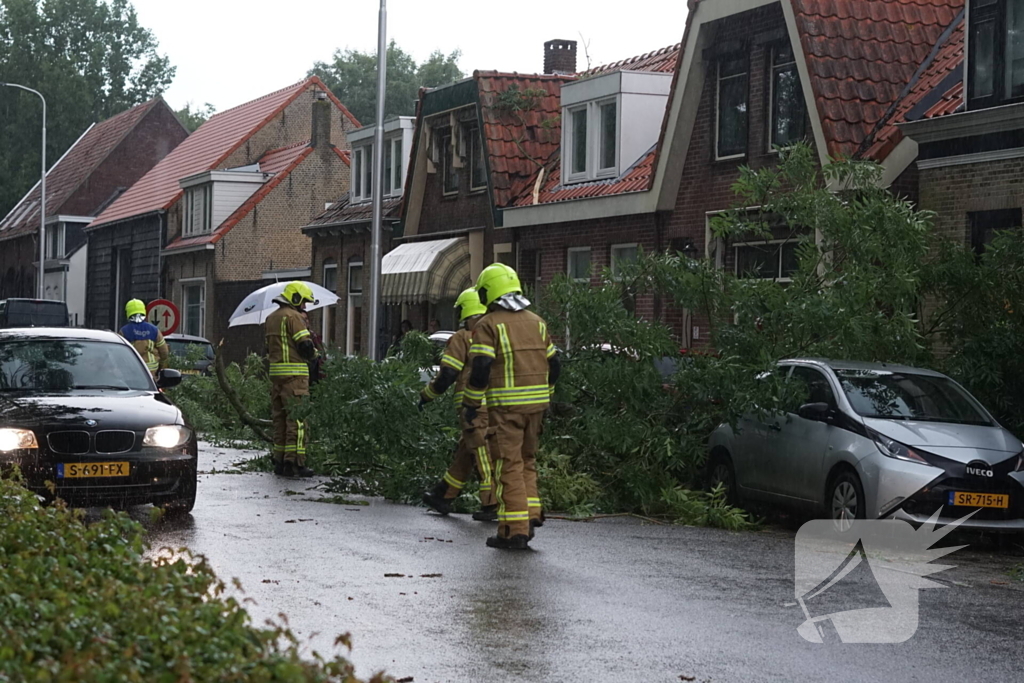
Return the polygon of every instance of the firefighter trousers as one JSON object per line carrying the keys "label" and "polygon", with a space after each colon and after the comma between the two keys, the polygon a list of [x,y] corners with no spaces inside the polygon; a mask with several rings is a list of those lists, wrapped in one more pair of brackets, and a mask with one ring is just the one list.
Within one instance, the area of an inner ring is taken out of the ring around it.
{"label": "firefighter trousers", "polygon": [[480,481],[479,494],[481,506],[488,507],[497,503],[493,489],[493,464],[488,443],[474,445],[473,439],[463,435],[460,439],[451,464],[444,476],[444,481],[449,485],[444,497],[450,500],[459,496],[471,472],[476,469]]}
{"label": "firefighter trousers", "polygon": [[492,442],[493,447],[495,492],[498,502],[498,536],[505,538],[518,535],[530,535],[530,519],[539,520],[541,516],[541,504],[537,484],[536,457],[543,420],[543,412],[527,413],[508,412],[491,408],[490,414],[490,427],[494,434]]}
{"label": "firefighter trousers", "polygon": [[303,421],[292,419],[288,413],[292,404],[309,394],[309,382],[307,376],[271,377],[271,408],[274,434],[273,457],[275,462],[289,462],[301,467],[305,464],[307,437],[306,427]]}

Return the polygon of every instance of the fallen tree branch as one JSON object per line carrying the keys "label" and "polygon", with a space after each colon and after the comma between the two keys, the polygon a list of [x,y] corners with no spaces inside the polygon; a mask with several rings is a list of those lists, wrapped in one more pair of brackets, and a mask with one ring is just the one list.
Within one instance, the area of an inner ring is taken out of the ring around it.
{"label": "fallen tree branch", "polygon": [[215,372],[219,385],[243,424],[250,428],[258,438],[267,443],[273,444],[273,440],[264,429],[264,425],[271,423],[253,417],[245,408],[237,392],[228,380],[224,367],[223,357],[221,351],[223,339],[218,343],[215,353]]}
{"label": "fallen tree branch", "polygon": [[615,513],[611,514],[598,514],[585,517],[576,517],[549,515],[545,515],[545,519],[556,519],[575,522],[590,522],[599,519],[622,517],[631,517],[659,525],[668,525],[668,522],[663,521],[633,513]]}

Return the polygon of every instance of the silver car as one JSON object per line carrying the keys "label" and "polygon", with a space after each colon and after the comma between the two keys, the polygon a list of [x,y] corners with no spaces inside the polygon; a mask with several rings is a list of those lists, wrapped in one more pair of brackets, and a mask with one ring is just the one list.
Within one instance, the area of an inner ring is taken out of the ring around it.
{"label": "silver car", "polygon": [[777,371],[788,381],[800,381],[806,390],[807,401],[789,411],[762,416],[753,412],[740,419],[735,428],[723,424],[711,435],[708,468],[711,483],[723,482],[733,501],[756,500],[806,508],[838,521],[889,517],[922,523],[939,509],[942,524],[978,510],[963,526],[988,531],[1024,531],[1024,446],[1014,435],[999,425],[978,401],[952,379],[931,370],[884,364],[795,359],[780,362]]}

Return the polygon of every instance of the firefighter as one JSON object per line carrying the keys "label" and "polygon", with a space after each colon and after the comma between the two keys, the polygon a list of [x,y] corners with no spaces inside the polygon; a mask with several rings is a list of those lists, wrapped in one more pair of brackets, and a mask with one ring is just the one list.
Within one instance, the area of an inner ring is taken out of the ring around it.
{"label": "firefighter", "polygon": [[129,322],[121,328],[120,333],[138,352],[155,378],[160,370],[168,367],[169,355],[169,349],[163,336],[156,326],[146,320],[147,311],[144,303],[138,299],[133,299],[127,302],[125,309],[126,316]]}
{"label": "firefighter", "polygon": [[[461,492],[475,464],[480,481],[480,495],[481,509],[473,514],[474,519],[480,521],[495,521],[497,517],[497,505],[493,491],[491,474],[493,469],[486,441],[487,424],[486,403],[478,409],[479,416],[476,425],[465,424],[451,464],[443,479],[432,489],[423,494],[423,502],[442,515],[450,514],[452,503]],[[454,383],[456,407],[461,405],[470,367],[467,363],[473,328],[486,311],[475,288],[470,288],[461,293],[455,303],[456,312],[463,327],[448,340],[441,360],[439,374],[421,393],[419,407],[441,396]]]}
{"label": "firefighter", "polygon": [[463,422],[478,425],[485,397],[490,430],[493,434],[491,445],[495,467],[494,478],[498,509],[498,533],[487,539],[487,546],[502,549],[527,549],[535,529],[543,524],[542,506],[537,487],[536,456],[543,418],[560,371],[557,351],[550,339],[545,320],[525,309],[531,304],[522,294],[519,278],[513,269],[497,262],[482,270],[477,282],[479,298],[489,311],[475,326],[468,362],[471,368],[463,399]]}
{"label": "firefighter", "polygon": [[303,314],[306,303],[314,301],[314,294],[307,284],[300,282],[289,282],[279,297],[273,299],[279,308],[267,317],[265,325],[271,383],[271,405],[274,430],[273,461],[276,475],[291,477],[308,477],[314,474],[305,464],[306,445],[308,437],[304,422],[290,417],[289,413],[294,402],[309,394],[309,368],[306,362],[316,357],[316,350]]}

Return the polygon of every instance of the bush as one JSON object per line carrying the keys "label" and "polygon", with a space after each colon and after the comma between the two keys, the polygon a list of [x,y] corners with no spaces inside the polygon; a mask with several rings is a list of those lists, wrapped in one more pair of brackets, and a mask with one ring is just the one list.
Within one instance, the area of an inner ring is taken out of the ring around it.
{"label": "bush", "polygon": [[[80,511],[72,511],[59,504],[45,508],[14,480],[2,479],[0,487],[0,601],[0,680],[67,681],[332,681],[358,683],[350,663],[343,658],[303,660],[296,637],[285,628],[256,628],[237,600],[224,594],[226,588],[203,558],[193,557],[186,551],[162,554],[154,562],[144,559],[143,527],[122,513],[108,512],[101,521],[86,524]],[[348,644],[347,634],[338,641]]]}

